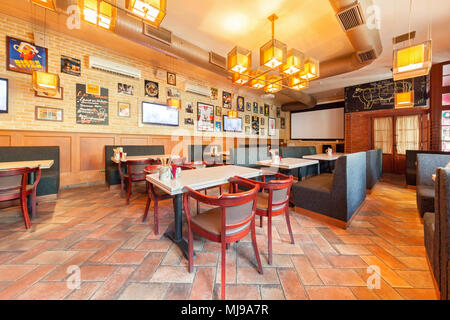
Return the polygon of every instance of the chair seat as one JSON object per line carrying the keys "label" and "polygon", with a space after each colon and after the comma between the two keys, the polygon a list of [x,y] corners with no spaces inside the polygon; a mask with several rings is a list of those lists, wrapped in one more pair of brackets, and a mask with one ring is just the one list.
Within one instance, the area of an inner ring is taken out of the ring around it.
{"label": "chair seat", "polygon": [[[217,236],[221,235],[221,219],[222,209],[219,207],[217,207],[192,217],[191,222],[202,229]],[[251,222],[248,223],[240,227],[228,230],[226,234],[228,236],[235,234],[239,232],[248,228]]]}
{"label": "chair seat", "polygon": [[153,189],[155,193],[155,196],[160,200],[162,200],[172,198],[172,196],[161,189],[157,187],[154,184]]}
{"label": "chair seat", "polygon": [[[269,200],[269,194],[265,192],[260,192],[259,194],[258,192],[257,203],[256,207],[258,211],[268,212]],[[272,211],[277,211],[283,209],[285,206],[285,204],[281,205],[272,207]]]}
{"label": "chair seat", "polygon": [[[20,194],[20,190],[16,189],[17,190],[0,191],[0,196],[10,196],[17,195],[19,198]],[[34,186],[32,185],[27,185],[26,190],[27,194],[31,193],[33,190]]]}

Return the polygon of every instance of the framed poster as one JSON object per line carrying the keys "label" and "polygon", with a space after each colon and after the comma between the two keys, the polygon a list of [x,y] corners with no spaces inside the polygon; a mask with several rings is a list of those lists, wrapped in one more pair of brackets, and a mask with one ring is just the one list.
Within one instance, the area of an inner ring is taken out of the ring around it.
{"label": "framed poster", "polygon": [[193,103],[191,102],[185,102],[185,112],[188,113],[193,114],[194,110],[193,112]]}
{"label": "framed poster", "polygon": [[214,130],[214,106],[212,105],[207,104],[199,102],[197,104],[197,130],[200,131],[208,131],[213,132]]}
{"label": "framed poster", "polygon": [[216,132],[220,132],[222,131],[221,127],[221,123],[220,121],[216,121],[215,126],[215,130]]}
{"label": "framed poster", "polygon": [[276,109],[276,114],[277,118],[280,118],[281,114],[281,109],[282,108],[278,107]]}
{"label": "framed poster", "polygon": [[223,108],[231,109],[232,108],[231,93],[230,93],[223,91]]}
{"label": "framed poster", "polygon": [[48,95],[48,94],[43,92],[39,92],[35,91],[35,96],[38,97],[48,98],[52,99],[63,100],[63,92],[64,92],[62,87],[61,86],[58,90],[58,93],[54,96]]}
{"label": "framed poster", "polygon": [[176,89],[172,88],[167,88],[167,98],[180,99],[181,97],[180,91]]}
{"label": "framed poster", "polygon": [[135,86],[126,84],[120,83],[118,83],[118,93],[121,94],[133,96],[134,94],[134,87]]}
{"label": "framed poster", "polygon": [[211,88],[211,91],[210,98],[213,102],[214,101],[218,100],[218,89],[216,88]]}
{"label": "framed poster", "polygon": [[61,56],[61,73],[65,73],[71,75],[77,76],[81,76],[81,61],[78,59],[68,57],[64,56]]}
{"label": "framed poster", "polygon": [[267,104],[265,104],[264,107],[264,114],[267,118],[270,114],[270,106]]}
{"label": "framed poster", "polygon": [[109,107],[108,88],[99,88],[99,95],[92,94],[87,92],[86,84],[76,84],[76,120],[77,124],[105,125],[108,125],[109,121]]}
{"label": "framed poster", "polygon": [[121,117],[127,117],[129,118],[131,114],[131,105],[130,103],[118,102],[118,116]]}
{"label": "framed poster", "polygon": [[280,119],[280,127],[281,129],[285,129],[285,118],[283,117],[281,118]]}
{"label": "framed poster", "polygon": [[251,111],[251,109],[252,107],[250,102],[247,102],[246,105],[246,111]]}
{"label": "framed poster", "polygon": [[25,41],[10,37],[7,37],[7,70],[19,72],[29,74],[31,74],[35,71],[40,71],[47,72],[48,68],[48,57],[47,48],[45,48],[34,45],[34,43]]}
{"label": "framed poster", "polygon": [[260,121],[261,120],[260,122],[262,127],[263,126],[265,125],[265,120],[264,119],[266,118],[262,117],[261,117]]}
{"label": "framed poster", "polygon": [[258,103],[257,102],[253,102],[253,113],[257,114],[258,112]]}
{"label": "framed poster", "polygon": [[185,119],[184,123],[185,121],[185,125],[194,125],[194,119],[190,118],[185,118],[184,121]]}
{"label": "framed poster", "polygon": [[167,72],[167,84],[171,85],[176,86],[176,75],[175,73]]}
{"label": "framed poster", "polygon": [[268,124],[269,126],[268,131],[268,135],[271,136],[275,136],[276,134],[276,122],[275,118],[269,118],[269,122]]}
{"label": "framed poster", "polygon": [[52,108],[48,107],[36,106],[35,109],[35,118],[36,120],[49,121],[53,121],[62,122],[63,120],[63,109],[59,108]]}
{"label": "framed poster", "polygon": [[245,133],[246,135],[250,135],[251,133],[250,126],[245,126]]}
{"label": "framed poster", "polygon": [[159,84],[156,82],[145,80],[145,87],[144,85],[145,96],[155,98],[159,98]]}
{"label": "framed poster", "polygon": [[259,117],[257,116],[252,116],[251,133],[255,135],[259,135]]}
{"label": "framed poster", "polygon": [[260,106],[259,110],[260,108],[260,114],[264,114],[264,107],[262,106]]}
{"label": "framed poster", "polygon": [[250,124],[250,115],[245,115],[245,124]]}
{"label": "framed poster", "polygon": [[245,102],[244,97],[240,96],[238,96],[237,99],[237,111],[244,112],[245,110]]}
{"label": "framed poster", "polygon": [[215,114],[217,117],[221,117],[222,115],[222,110],[220,106],[216,106],[215,109]]}
{"label": "framed poster", "polygon": [[8,88],[8,79],[0,78],[0,113],[8,113],[8,104],[9,106],[8,98],[9,100],[8,93],[9,93]]}

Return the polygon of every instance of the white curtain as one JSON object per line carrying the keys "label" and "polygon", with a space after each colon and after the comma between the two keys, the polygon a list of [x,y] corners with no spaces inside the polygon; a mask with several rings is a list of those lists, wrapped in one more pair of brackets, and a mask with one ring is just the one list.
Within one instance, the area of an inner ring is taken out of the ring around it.
{"label": "white curtain", "polygon": [[419,143],[419,136],[420,130],[419,118],[418,114],[413,116],[401,116],[397,117],[396,124],[397,148],[397,154],[406,154],[406,150],[416,150],[420,149]]}
{"label": "white curtain", "polygon": [[393,139],[392,135],[393,131],[393,124],[392,117],[385,117],[381,118],[374,118],[374,145],[375,149],[381,148],[384,154],[392,154],[393,150]]}

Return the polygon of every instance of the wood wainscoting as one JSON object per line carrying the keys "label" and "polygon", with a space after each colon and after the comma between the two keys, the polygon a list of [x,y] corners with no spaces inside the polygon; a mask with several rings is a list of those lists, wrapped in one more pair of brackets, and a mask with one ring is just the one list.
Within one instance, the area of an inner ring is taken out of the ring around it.
{"label": "wood wainscoting", "polygon": [[104,160],[105,145],[164,145],[166,153],[188,156],[188,146],[192,144],[216,144],[221,146],[225,150],[245,144],[271,144],[271,139],[236,138],[230,137],[217,137],[154,135],[137,135],[94,133],[39,131],[0,130],[0,146],[60,146],[60,152],[61,187],[65,187],[83,184],[103,183],[105,181],[104,170],[105,158]]}

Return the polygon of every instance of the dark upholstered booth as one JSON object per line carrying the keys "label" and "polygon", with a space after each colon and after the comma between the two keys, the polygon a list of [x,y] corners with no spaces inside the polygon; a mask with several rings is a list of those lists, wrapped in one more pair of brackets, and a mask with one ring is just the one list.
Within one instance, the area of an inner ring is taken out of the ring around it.
{"label": "dark upholstered booth", "polygon": [[[312,146],[298,146],[294,147],[280,147],[280,154],[282,158],[301,158],[306,155],[311,155],[316,154],[316,147]],[[317,170],[316,164],[311,166],[304,167],[290,171],[288,174],[292,175],[300,180],[304,177],[311,175],[316,174]]]}
{"label": "dark upholstered booth", "polygon": [[372,189],[373,187],[378,181],[380,177],[380,173],[382,169],[382,158],[381,149],[377,149],[375,150],[370,150],[366,152],[366,185],[367,189]]}
{"label": "dark upholstered booth", "polygon": [[259,168],[260,166],[256,164],[257,161],[270,159],[270,155],[267,146],[258,146],[260,147],[238,148],[230,148],[230,163],[236,165],[254,168]]}
{"label": "dark upholstered booth", "polygon": [[429,154],[445,154],[450,155],[450,153],[448,152],[435,151],[415,150],[406,150],[406,181],[408,185],[414,186],[416,185],[417,165],[417,155],[418,153]]}
{"label": "dark upholstered booth", "polygon": [[330,174],[326,173],[306,180],[295,183],[292,187],[292,194],[294,205],[297,207],[316,212],[326,216],[332,218],[348,223],[354,214],[366,198],[366,152],[361,152],[343,156],[337,159],[334,173]]}
{"label": "dark upholstered booth", "polygon": [[336,152],[339,153],[344,153],[345,151],[345,144],[343,143],[340,143],[336,144]]}
{"label": "dark upholstered booth", "polygon": [[124,153],[127,153],[127,156],[153,155],[160,155],[165,154],[164,146],[160,145],[151,146],[151,145],[124,145],[120,146],[105,146],[105,178],[107,185],[116,185],[121,183],[120,176],[118,169],[118,165],[111,160],[114,155],[113,149],[120,147],[122,147]]}
{"label": "dark upholstered booth", "polygon": [[60,183],[60,151],[59,146],[43,146],[41,147],[35,146],[33,147],[0,147],[0,162],[30,161],[41,160],[53,160],[54,162],[51,168],[42,170],[40,181],[37,187],[37,196],[41,196],[53,194],[58,194]]}
{"label": "dark upholstered booth", "polygon": [[450,169],[437,168],[436,172],[435,189],[435,212],[426,212],[424,215],[424,239],[427,255],[432,268],[432,271],[440,292],[440,298],[443,300],[450,300],[449,290],[450,280],[450,262],[449,258],[450,252],[450,226],[449,222],[450,212]]}
{"label": "dark upholstered booth", "polygon": [[417,174],[416,191],[417,207],[420,214],[423,218],[425,212],[434,212],[434,199],[435,195],[434,184],[432,177],[438,167],[445,167],[450,161],[450,154],[427,154],[417,153]]}
{"label": "dark upholstered booth", "polygon": [[214,158],[209,155],[204,154],[206,153],[210,153],[211,151],[211,147],[217,147],[217,151],[220,152],[222,151],[222,147],[219,145],[189,145],[188,148],[188,156],[189,162],[200,161],[205,161],[211,163],[215,162],[219,163],[223,161],[222,157],[218,157]]}

